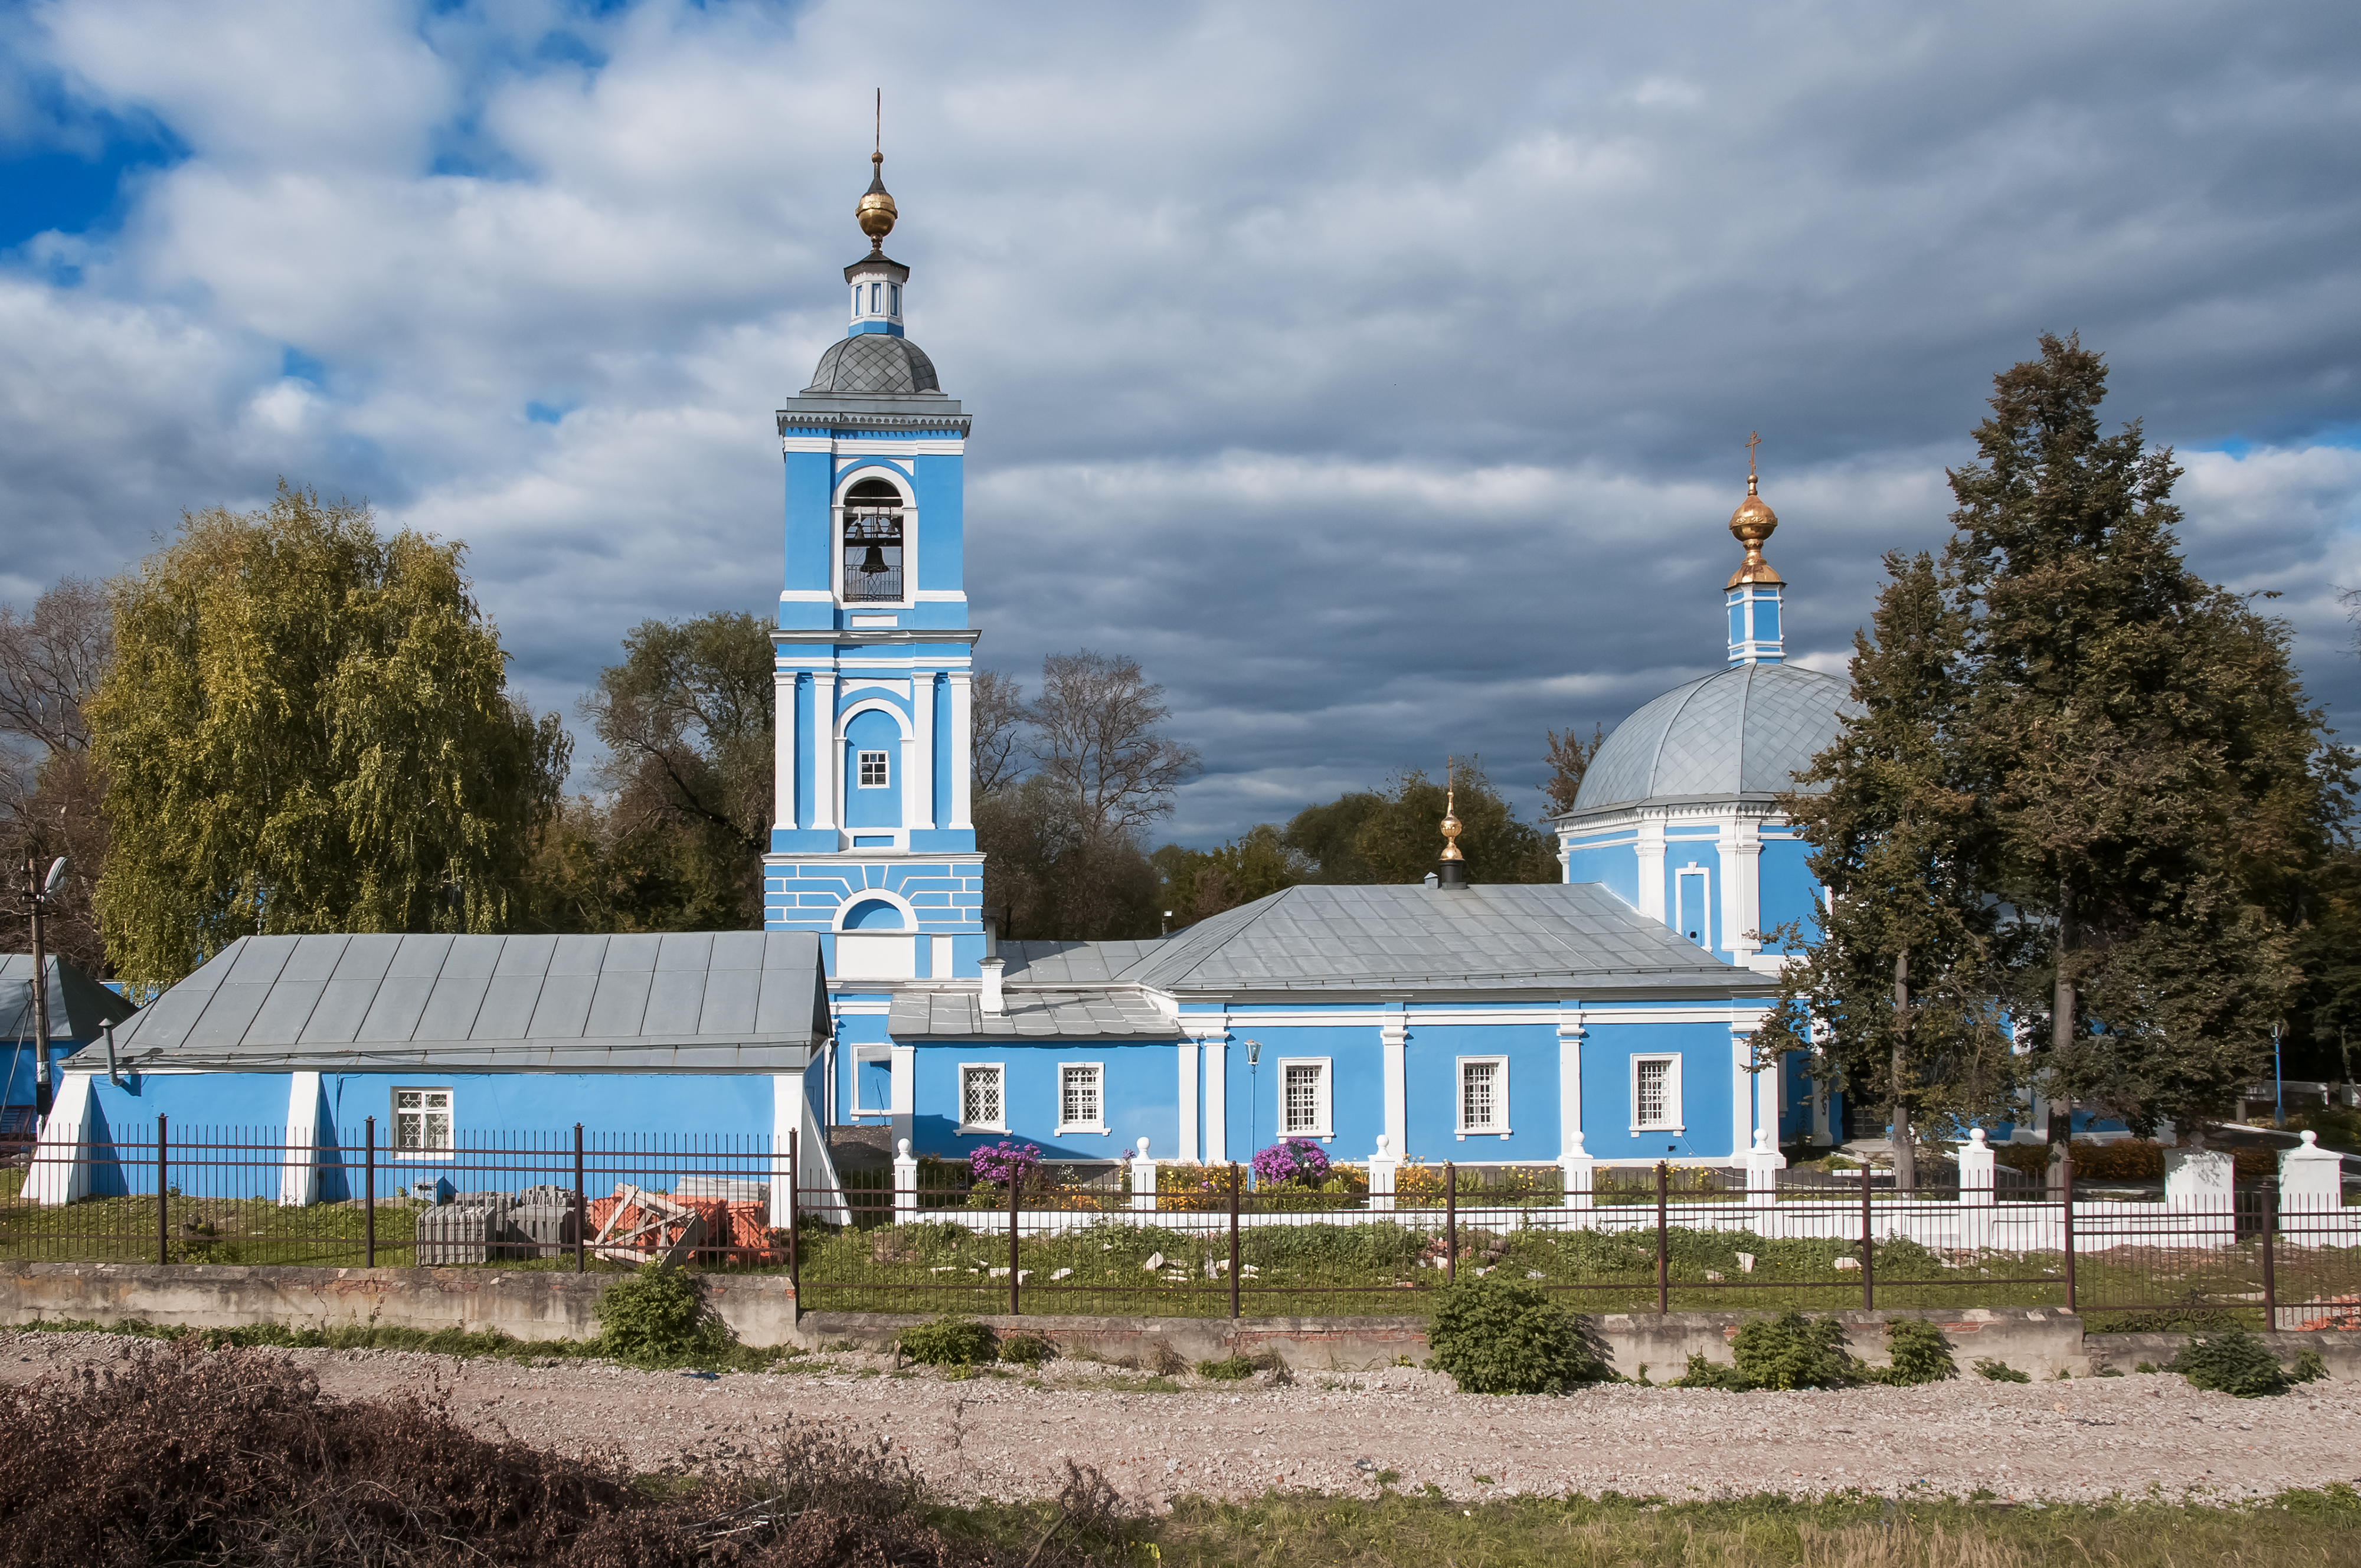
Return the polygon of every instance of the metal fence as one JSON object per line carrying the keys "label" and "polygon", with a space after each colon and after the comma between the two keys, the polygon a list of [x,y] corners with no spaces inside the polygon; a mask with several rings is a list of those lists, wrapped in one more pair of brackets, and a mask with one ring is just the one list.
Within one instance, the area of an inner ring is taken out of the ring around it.
{"label": "metal fence", "polygon": [[1745,1170],[1599,1168],[1588,1191],[1564,1191],[1556,1168],[1402,1166],[1390,1191],[1367,1192],[1342,1168],[1323,1190],[1256,1186],[1241,1167],[1043,1166],[999,1186],[978,1181],[963,1162],[904,1160],[890,1170],[807,1170],[794,1138],[440,1133],[438,1147],[390,1146],[374,1119],[352,1130],[174,1127],[161,1117],[82,1148],[48,1148],[0,1187],[0,1260],[592,1269],[668,1258],[694,1267],[788,1272],[804,1309],[1210,1316],[1424,1314],[1437,1288],[1465,1277],[1504,1273],[1587,1311],[2056,1307],[2134,1325],[2188,1326],[2194,1313],[2281,1328],[2361,1327],[2361,1212],[2329,1196],[2283,1201],[2273,1184],[2225,1192],[2208,1207],[2075,1193],[2070,1164],[2056,1189],[1999,1172],[1995,1188],[1925,1187],[1905,1194],[1865,1176],[1789,1170],[1751,1189]]}

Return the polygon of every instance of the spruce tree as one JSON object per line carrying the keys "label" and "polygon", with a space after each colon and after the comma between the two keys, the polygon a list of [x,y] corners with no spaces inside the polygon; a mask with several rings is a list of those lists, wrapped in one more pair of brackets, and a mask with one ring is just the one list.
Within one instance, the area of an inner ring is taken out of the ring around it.
{"label": "spruce tree", "polygon": [[1945,565],[1966,596],[1968,694],[1960,759],[1993,816],[1993,886],[2037,951],[2019,1011],[2049,1014],[2040,1064],[2048,1096],[2120,1117],[2144,1134],[2167,1118],[2187,1125],[2216,1118],[2260,1066],[2299,976],[2291,957],[2299,894],[2325,846],[2349,769],[2291,671],[2286,627],[2191,573],[2178,551],[2172,453],[2147,448],[2137,422],[2105,436],[2097,419],[2108,370],[2077,338],[2042,337],[2041,356],[1997,376],[1990,417],[1975,432],[1982,460],[1950,476],[1958,507]]}
{"label": "spruce tree", "polygon": [[[1803,957],[1786,967],[1773,1020],[1757,1037],[1757,1062],[1766,1069],[1787,1049],[1809,1050],[1810,1074],[1826,1086],[1889,1108],[1898,1188],[1916,1188],[1915,1128],[2003,1114],[2016,1087],[2015,1060],[1997,998],[2000,959],[1993,910],[1982,887],[1989,823],[1960,762],[1959,744],[1968,700],[1960,668],[1966,618],[1946,592],[1930,556],[1893,554],[1870,632],[1857,633],[1851,664],[1852,705],[1837,740],[1797,781],[1826,789],[1784,796],[1782,809],[1813,848],[1809,866],[1828,896]],[[1801,933],[1780,933],[1781,945],[1793,946]]]}

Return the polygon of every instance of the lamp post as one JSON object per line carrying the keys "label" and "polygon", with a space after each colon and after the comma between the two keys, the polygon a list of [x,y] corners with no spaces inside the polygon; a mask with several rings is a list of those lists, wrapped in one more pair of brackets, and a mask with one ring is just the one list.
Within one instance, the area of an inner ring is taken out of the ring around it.
{"label": "lamp post", "polygon": [[1261,1047],[1259,1041],[1249,1038],[1244,1041],[1247,1048],[1250,1075],[1249,1103],[1250,1124],[1249,1150],[1250,1156],[1258,1141],[1258,1063]]}
{"label": "lamp post", "polygon": [[2274,1022],[2272,1033],[2274,1059],[2274,1093],[2275,1126],[2283,1129],[2285,1125],[2282,1054],[2282,1024]]}
{"label": "lamp post", "polygon": [[44,1124],[54,1104],[49,1058],[49,1027],[44,923],[49,898],[62,880],[68,862],[63,856],[52,861],[45,879],[40,876],[38,856],[28,856],[26,865],[30,908],[30,929],[32,958],[32,1018],[36,1056],[35,1075],[37,1121]]}

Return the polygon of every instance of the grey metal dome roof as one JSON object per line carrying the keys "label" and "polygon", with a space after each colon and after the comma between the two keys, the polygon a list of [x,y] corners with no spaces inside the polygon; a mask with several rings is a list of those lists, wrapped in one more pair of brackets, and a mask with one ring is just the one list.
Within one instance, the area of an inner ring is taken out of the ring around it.
{"label": "grey metal dome roof", "polygon": [[1847,679],[1784,663],[1741,663],[1673,689],[1641,707],[1609,736],[1585,773],[1574,810],[1578,813],[1654,799],[1688,799],[1775,794],[1797,788],[1793,777],[1838,736],[1842,716],[1853,709]]}
{"label": "grey metal dome roof", "polygon": [[847,337],[832,345],[821,356],[807,393],[875,394],[940,393],[936,369],[927,354],[908,340],[879,332]]}

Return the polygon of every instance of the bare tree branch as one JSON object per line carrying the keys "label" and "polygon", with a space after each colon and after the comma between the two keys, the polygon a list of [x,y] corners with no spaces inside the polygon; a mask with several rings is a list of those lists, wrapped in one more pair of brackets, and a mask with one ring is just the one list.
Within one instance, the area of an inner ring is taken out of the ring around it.
{"label": "bare tree branch", "polygon": [[1045,659],[1041,697],[1024,711],[1036,730],[1030,751],[1045,774],[1073,800],[1086,829],[1094,836],[1130,836],[1173,810],[1173,790],[1200,770],[1196,750],[1161,736],[1156,728],[1169,714],[1159,685],[1147,682],[1137,661],[1082,650]]}
{"label": "bare tree branch", "polygon": [[1019,744],[1026,718],[1021,683],[998,672],[980,670],[975,673],[971,688],[972,771],[973,795],[981,799],[1017,782],[1021,768]]}
{"label": "bare tree branch", "polygon": [[0,606],[0,731],[35,740],[53,754],[86,751],[90,738],[81,709],[113,656],[112,612],[103,588],[88,580],[66,577],[39,596],[30,618],[20,616],[11,608]]}

